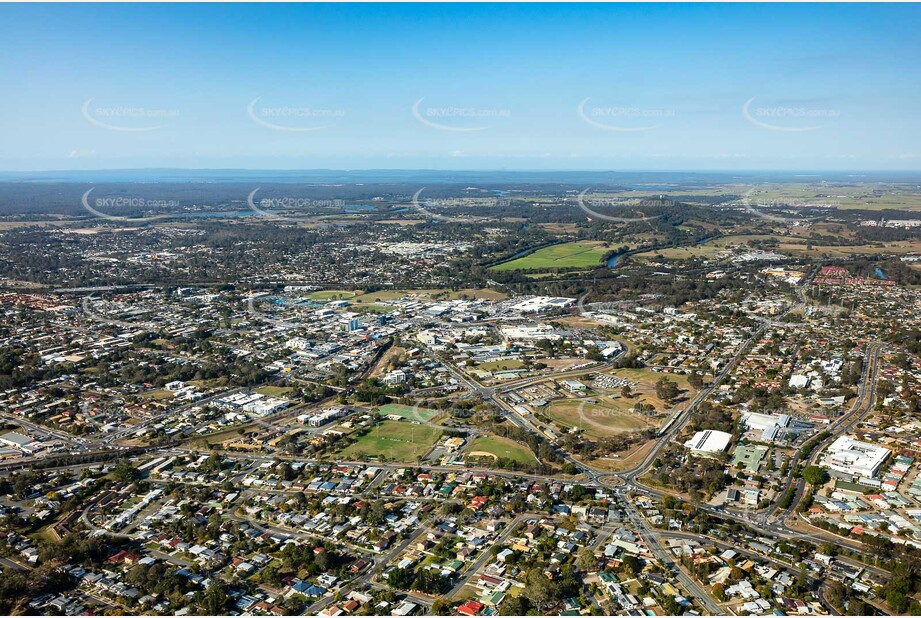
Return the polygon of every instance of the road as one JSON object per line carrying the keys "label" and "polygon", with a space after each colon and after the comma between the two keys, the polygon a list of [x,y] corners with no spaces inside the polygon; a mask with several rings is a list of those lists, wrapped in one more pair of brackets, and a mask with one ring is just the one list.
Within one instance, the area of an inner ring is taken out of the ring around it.
{"label": "road", "polygon": [[[476,560],[467,567],[461,575],[453,588],[443,596],[448,598],[452,598],[471,580],[493,555],[489,548],[484,548]],[[501,546],[521,524],[527,520],[541,517],[541,515],[536,513],[525,513],[519,515],[510,523],[506,527],[493,543],[493,546]]]}
{"label": "road", "polygon": [[[718,539],[707,537],[701,539],[702,535],[694,533],[670,531],[666,532],[662,531],[661,536],[668,538],[675,538],[693,540],[698,542],[707,543],[726,549],[731,549],[751,559],[770,562],[776,566],[790,571],[797,574],[800,568],[788,562],[758,553],[744,547]],[[810,584],[813,588],[824,592],[824,588],[827,583],[825,579],[809,574],[808,577]],[[832,615],[841,615],[838,611],[826,601],[825,605]]]}
{"label": "road", "polygon": [[[884,349],[884,343],[873,342],[868,345],[858,391],[858,395],[847,412],[832,423],[827,429],[829,436],[811,450],[807,466],[817,462],[825,448],[841,435],[849,431],[872,411],[875,402],[880,368],[880,358]],[[805,494],[806,482],[800,477],[795,477],[802,455],[801,448],[795,454],[789,465],[787,485],[795,485],[795,496],[790,505],[782,511],[781,518],[785,518],[792,514]],[[780,509],[778,499],[763,515],[761,519],[764,523],[768,523]]]}
{"label": "road", "polygon": [[[370,557],[372,564],[363,574],[349,582],[351,588],[356,589],[365,584],[372,585],[376,587],[384,587],[379,584],[375,584],[374,580],[386,567],[390,562],[404,551],[412,544],[427,535],[430,531],[429,526],[423,526],[418,531],[390,549],[386,554]],[[324,609],[334,602],[336,597],[333,593],[327,595],[305,609],[302,615],[317,615]],[[429,605],[430,601],[419,596],[410,594],[406,597],[419,605]]]}
{"label": "road", "polygon": [[663,548],[659,541],[659,531],[647,526],[643,518],[631,503],[626,502],[627,508],[625,509],[628,517],[634,525],[636,530],[644,539],[650,551],[663,567],[669,570],[676,579],[682,584],[689,594],[695,597],[711,615],[722,615],[726,613],[702,586],[678,564],[674,561],[670,553]]}

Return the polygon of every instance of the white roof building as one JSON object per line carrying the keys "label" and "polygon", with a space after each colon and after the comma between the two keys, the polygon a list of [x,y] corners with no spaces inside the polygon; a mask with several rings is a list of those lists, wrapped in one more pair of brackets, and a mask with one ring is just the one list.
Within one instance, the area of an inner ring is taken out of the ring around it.
{"label": "white roof building", "polygon": [[527,298],[515,304],[510,308],[515,311],[521,313],[530,313],[547,311],[553,309],[560,309],[569,307],[575,304],[576,298],[537,296],[536,296]]}
{"label": "white roof building", "polygon": [[848,435],[842,435],[833,443],[829,446],[821,461],[821,466],[846,474],[871,478],[875,476],[877,471],[891,453],[890,449],[859,441]]}
{"label": "white roof building", "polygon": [[808,387],[812,379],[808,376],[800,374],[795,374],[790,377],[789,382],[789,387],[794,388],[804,388]]}
{"label": "white roof building", "polygon": [[562,338],[559,334],[555,333],[551,326],[544,324],[536,324],[534,325],[506,326],[500,328],[500,332],[506,340],[537,340],[541,339],[558,340]]}
{"label": "white roof building", "polygon": [[698,431],[691,440],[687,441],[684,445],[692,451],[698,453],[715,453],[724,451],[730,443],[732,436],[730,433],[712,430]]}
{"label": "white roof building", "polygon": [[20,448],[26,447],[33,442],[33,438],[16,432],[9,432],[0,436],[0,443],[10,446]]}

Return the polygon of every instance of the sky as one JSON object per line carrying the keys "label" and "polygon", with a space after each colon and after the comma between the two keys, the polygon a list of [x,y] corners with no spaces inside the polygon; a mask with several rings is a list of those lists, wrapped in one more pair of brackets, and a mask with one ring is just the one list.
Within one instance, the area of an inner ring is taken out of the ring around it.
{"label": "sky", "polygon": [[815,4],[182,4],[4,4],[0,6],[0,171],[19,171],[141,168],[574,170],[921,170],[921,46],[919,5]]}

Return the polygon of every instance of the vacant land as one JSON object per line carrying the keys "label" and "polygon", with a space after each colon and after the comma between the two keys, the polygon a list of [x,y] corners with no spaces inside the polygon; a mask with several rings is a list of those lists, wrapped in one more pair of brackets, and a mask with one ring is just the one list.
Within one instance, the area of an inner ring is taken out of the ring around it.
{"label": "vacant land", "polygon": [[629,411],[632,403],[628,401],[588,403],[584,400],[567,400],[554,401],[546,411],[547,416],[563,428],[581,428],[588,437],[603,438],[622,433],[640,430],[650,427],[656,427],[661,423],[660,419],[634,414]]}
{"label": "vacant land", "polygon": [[426,454],[442,435],[441,431],[433,427],[402,421],[383,421],[368,433],[341,451],[340,456],[345,459],[360,459],[367,458],[392,460],[413,463]]}
{"label": "vacant land", "polygon": [[464,453],[465,458],[491,457],[511,460],[523,464],[535,463],[536,459],[533,453],[528,447],[509,439],[498,436],[480,436],[475,439]]}
{"label": "vacant land", "polygon": [[157,389],[146,392],[141,396],[144,398],[150,400],[156,401],[168,399],[171,399],[175,396],[172,392],[165,389]]}
{"label": "vacant land", "polygon": [[600,265],[603,256],[609,250],[604,243],[591,241],[579,241],[554,245],[540,249],[528,255],[490,267],[490,269],[498,271],[552,269],[557,268],[581,268]]}
{"label": "vacant land", "polygon": [[295,389],[290,387],[270,386],[262,386],[254,389],[254,392],[269,397],[284,397],[294,392]]}
{"label": "vacant land", "polygon": [[411,420],[426,422],[433,418],[441,413],[441,411],[419,407],[417,408],[400,404],[385,404],[379,408],[379,413],[383,415],[394,415]]}
{"label": "vacant land", "polygon": [[518,359],[499,359],[501,360],[490,361],[479,364],[476,368],[485,371],[494,371],[518,369],[524,367],[524,362]]}
{"label": "vacant land", "polygon": [[406,292],[401,290],[381,290],[379,291],[362,293],[349,300],[354,304],[372,304],[383,301],[397,300],[403,298],[406,294]]}
{"label": "vacant land", "polygon": [[388,372],[396,366],[399,360],[406,351],[406,349],[397,345],[393,345],[388,349],[375,365],[370,377],[376,378]]}

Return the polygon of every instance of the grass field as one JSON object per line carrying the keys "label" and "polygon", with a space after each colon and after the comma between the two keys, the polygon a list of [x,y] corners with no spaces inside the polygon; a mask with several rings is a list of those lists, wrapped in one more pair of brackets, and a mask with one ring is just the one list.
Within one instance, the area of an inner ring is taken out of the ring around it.
{"label": "grass field", "polygon": [[751,241],[763,241],[775,237],[778,241],[787,240],[795,241],[800,239],[762,234],[755,235],[735,235],[718,238],[699,245],[687,247],[673,247],[650,251],[637,254],[633,257],[640,259],[647,259],[659,255],[666,259],[685,259],[696,258],[715,259],[720,252],[735,247],[744,247]]}
{"label": "grass field", "polygon": [[477,368],[486,371],[509,370],[522,368],[524,365],[523,361],[516,359],[507,359],[505,360],[500,360],[485,362],[477,366]]}
{"label": "grass field", "polygon": [[175,396],[173,393],[165,389],[157,389],[146,392],[141,396],[145,399],[156,401],[171,399]]}
{"label": "grass field", "polygon": [[863,254],[902,254],[921,251],[921,241],[917,240],[894,241],[870,245],[834,246],[811,244],[807,239],[794,236],[772,235],[759,234],[757,235],[740,235],[728,236],[712,240],[706,243],[689,247],[674,247],[645,252],[635,255],[636,259],[657,259],[656,255],[669,260],[680,260],[696,258],[716,259],[720,253],[734,247],[746,248],[748,241],[761,241],[773,238],[778,241],[778,246],[773,250],[786,255],[797,256],[820,257],[824,255],[831,257],[844,257]]}
{"label": "grass field", "polygon": [[622,433],[640,430],[650,426],[658,426],[660,420],[652,418],[633,414],[629,412],[632,402],[626,401],[619,403],[608,402],[582,405],[582,400],[566,400],[553,401],[546,411],[547,416],[563,428],[580,427],[586,435],[597,438],[603,438]]}
{"label": "grass field", "polygon": [[441,436],[443,432],[435,428],[403,421],[383,421],[367,434],[361,437],[354,443],[348,446],[339,453],[342,458],[349,459],[376,458],[411,463],[417,462],[418,457],[424,456]]}
{"label": "grass field", "polygon": [[540,249],[528,255],[490,267],[490,270],[501,271],[520,270],[530,270],[595,266],[600,265],[604,255],[608,250],[603,243],[591,241],[579,241],[554,245]]}
{"label": "grass field", "polygon": [[914,211],[921,210],[921,192],[914,186],[880,183],[864,183],[856,184],[817,186],[809,184],[760,185],[756,187],[751,197],[753,203],[764,202],[782,202],[787,201],[795,205],[818,205],[827,204],[843,210],[861,209],[868,210],[877,210],[892,209]]}
{"label": "grass field", "polygon": [[427,422],[428,421],[441,413],[441,411],[437,410],[422,408],[414,409],[413,407],[400,404],[385,404],[379,408],[380,415],[395,415],[412,420]]}
{"label": "grass field", "polygon": [[295,389],[291,387],[269,386],[264,386],[253,389],[254,392],[268,397],[283,397],[293,393]]}
{"label": "grass field", "polygon": [[321,290],[310,293],[307,297],[311,300],[320,301],[343,300],[348,300],[356,296],[356,293],[351,291],[337,290]]}
{"label": "grass field", "polygon": [[348,300],[356,305],[372,305],[376,303],[400,299],[410,296],[424,297],[436,300],[472,299],[501,300],[507,299],[509,294],[491,289],[477,289],[467,288],[458,290],[440,289],[398,290],[384,290],[362,293]]}
{"label": "grass field", "polygon": [[536,460],[531,450],[525,446],[509,439],[497,436],[481,436],[474,439],[470,446],[465,450],[464,458],[479,457],[484,453],[488,453],[499,458],[509,459],[524,464],[534,463]]}
{"label": "grass field", "polygon": [[401,299],[406,295],[406,292],[401,290],[378,290],[380,291],[373,292],[361,293],[350,300],[354,304],[373,304],[377,302]]}

